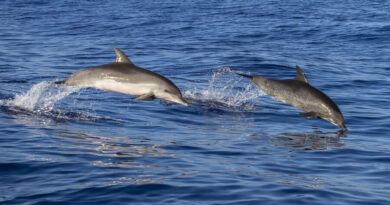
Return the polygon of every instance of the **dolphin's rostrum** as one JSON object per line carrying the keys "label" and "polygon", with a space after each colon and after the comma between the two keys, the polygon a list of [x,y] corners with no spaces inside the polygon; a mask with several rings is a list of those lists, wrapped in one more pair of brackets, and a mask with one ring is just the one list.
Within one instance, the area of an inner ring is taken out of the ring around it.
{"label": "dolphin's rostrum", "polygon": [[183,98],[181,93],[177,86],[168,79],[158,74],[148,70],[135,66],[120,49],[114,48],[116,54],[116,58],[115,62],[90,68],[73,73],[63,81],[56,82],[56,84],[63,84],[71,86],[91,87],[103,90],[138,96],[135,100],[151,100],[158,98],[177,103],[187,106],[188,104]]}
{"label": "dolphin's rostrum", "polygon": [[344,124],[343,115],[338,107],[327,95],[310,85],[301,69],[297,64],[296,69],[297,73],[295,79],[283,80],[279,80],[269,79],[262,76],[255,76],[238,73],[240,75],[249,78],[265,93],[285,103],[293,106],[306,112],[299,115],[308,118],[321,118],[330,122],[341,128],[344,131],[348,130]]}

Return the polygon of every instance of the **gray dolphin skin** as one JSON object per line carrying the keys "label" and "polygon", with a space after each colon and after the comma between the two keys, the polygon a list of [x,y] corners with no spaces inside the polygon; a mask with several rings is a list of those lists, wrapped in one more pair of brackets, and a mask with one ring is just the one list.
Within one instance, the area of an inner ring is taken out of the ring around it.
{"label": "gray dolphin skin", "polygon": [[293,106],[305,112],[299,115],[308,118],[321,118],[330,122],[339,127],[344,131],[348,130],[344,124],[344,118],[339,108],[327,95],[310,85],[309,84],[301,68],[297,65],[295,70],[297,71],[295,79],[281,80],[268,79],[262,76],[254,76],[238,73],[240,75],[249,78],[265,93],[275,98],[280,101]]}
{"label": "gray dolphin skin", "polygon": [[115,62],[90,68],[73,73],[63,81],[54,82],[57,84],[62,84],[72,86],[90,87],[108,91],[116,92],[130,95],[139,96],[134,100],[151,100],[158,98],[188,106],[188,103],[184,100],[180,91],[175,84],[174,84],[168,79],[158,74],[148,70],[135,66],[120,49],[114,48],[116,54],[116,58]]}

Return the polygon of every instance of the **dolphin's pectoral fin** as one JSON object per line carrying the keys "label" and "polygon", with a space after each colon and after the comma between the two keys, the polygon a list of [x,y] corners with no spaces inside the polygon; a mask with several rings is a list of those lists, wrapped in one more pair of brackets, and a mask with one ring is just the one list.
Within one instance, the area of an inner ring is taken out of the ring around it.
{"label": "dolphin's pectoral fin", "polygon": [[316,118],[321,118],[314,112],[309,112],[305,113],[302,113],[299,115],[309,119]]}
{"label": "dolphin's pectoral fin", "polygon": [[249,75],[241,73],[236,72],[234,73],[244,77],[251,79],[253,79],[254,76]]}
{"label": "dolphin's pectoral fin", "polygon": [[56,81],[52,83],[54,84],[65,84],[65,80],[61,81]]}
{"label": "dolphin's pectoral fin", "polygon": [[138,101],[142,100],[146,101],[150,101],[155,99],[155,96],[152,94],[143,94],[145,95],[138,96],[138,97],[134,99],[134,101]]}

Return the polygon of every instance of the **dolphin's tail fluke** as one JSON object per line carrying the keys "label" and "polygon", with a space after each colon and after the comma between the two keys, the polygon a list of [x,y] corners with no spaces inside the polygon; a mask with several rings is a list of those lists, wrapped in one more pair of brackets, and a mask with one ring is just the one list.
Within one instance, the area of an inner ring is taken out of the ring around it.
{"label": "dolphin's tail fluke", "polygon": [[65,82],[65,80],[61,81],[58,81],[52,83],[54,84],[64,84]]}
{"label": "dolphin's tail fluke", "polygon": [[235,74],[237,74],[244,77],[248,78],[253,79],[253,76],[245,74],[235,72]]}

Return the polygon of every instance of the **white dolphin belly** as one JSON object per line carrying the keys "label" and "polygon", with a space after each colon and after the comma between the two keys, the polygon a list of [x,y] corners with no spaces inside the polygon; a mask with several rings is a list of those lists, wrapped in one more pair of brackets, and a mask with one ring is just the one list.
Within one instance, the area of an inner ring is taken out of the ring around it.
{"label": "white dolphin belly", "polygon": [[138,96],[141,95],[151,93],[158,89],[158,85],[151,83],[130,83],[120,82],[110,79],[107,79],[103,80],[96,81],[89,87],[92,87],[103,90],[121,93],[125,94]]}

